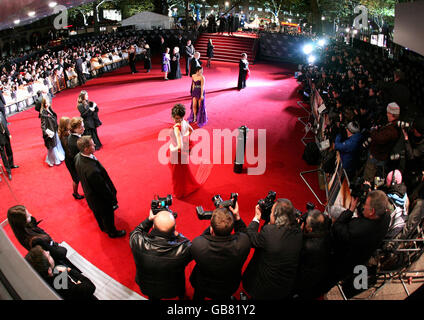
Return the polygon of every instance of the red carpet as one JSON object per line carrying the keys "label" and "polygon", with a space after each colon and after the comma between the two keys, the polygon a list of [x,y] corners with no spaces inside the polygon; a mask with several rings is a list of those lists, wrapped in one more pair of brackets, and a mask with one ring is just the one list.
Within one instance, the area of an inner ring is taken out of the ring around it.
{"label": "red carpet", "polygon": [[232,37],[227,34],[220,35],[216,33],[204,33],[200,35],[195,44],[196,51],[199,51],[202,57],[206,59],[208,42],[211,38],[214,46],[214,56],[211,61],[239,62],[242,53],[247,53],[249,64],[253,64],[257,49],[255,45],[255,41],[259,41],[257,35],[253,34],[241,35],[235,33]]}
{"label": "red carpet", "polygon": [[[244,124],[250,129],[254,129],[257,140],[257,129],[267,129],[266,174],[255,176],[233,173],[233,165],[214,165],[209,178],[201,189],[183,201],[175,199],[171,209],[178,212],[177,230],[191,239],[201,234],[208,225],[210,221],[198,221],[194,207],[201,204],[205,210],[211,210],[213,206],[211,199],[214,194],[221,194],[225,201],[232,192],[238,192],[241,215],[247,225],[252,220],[257,200],[266,196],[269,190],[275,190],[279,197],[289,198],[297,208],[304,211],[307,200],[317,203],[298,175],[299,171],[312,169],[301,159],[304,147],[301,143],[302,127],[297,121],[298,116],[304,115],[297,105],[296,82],[293,76],[294,70],[282,65],[277,66],[261,62],[251,68],[252,74],[247,88],[240,92],[236,90],[238,65],[222,62],[212,62],[212,68],[203,70],[206,80],[206,105],[209,121],[204,128],[211,132],[215,128],[232,130]],[[157,194],[163,196],[172,192],[169,167],[158,162],[158,150],[165,143],[157,140],[159,131],[171,125],[170,108],[177,102],[184,103],[189,111],[189,89],[191,81],[187,76],[177,80],[164,81],[157,62],[151,73],[146,74],[138,64],[141,73],[130,75],[128,66],[88,82],[82,87],[63,91],[54,98],[53,107],[59,116],[79,116],[76,106],[77,96],[82,88],[88,91],[90,100],[96,101],[100,109],[99,116],[103,124],[99,129],[99,136],[104,146],[96,155],[108,171],[118,190],[119,208],[116,212],[116,226],[129,232],[148,216],[151,199]],[[0,182],[1,202],[0,218],[5,220],[8,207],[17,203],[24,204],[37,219],[43,219],[41,225],[57,242],[66,241],[82,255],[105,272],[129,288],[140,292],[134,280],[135,268],[127,237],[113,240],[100,231],[92,213],[88,208],[85,200],[77,201],[73,199],[71,178],[64,164],[51,168],[45,163],[46,150],[43,143],[38,114],[32,109],[9,118],[15,162],[21,168],[13,170],[13,180],[10,184],[17,200],[12,196],[5,181]],[[193,267],[193,261],[186,270],[188,277]],[[11,235],[12,240],[21,251],[25,252]],[[192,287],[187,284],[188,295],[192,295]]]}

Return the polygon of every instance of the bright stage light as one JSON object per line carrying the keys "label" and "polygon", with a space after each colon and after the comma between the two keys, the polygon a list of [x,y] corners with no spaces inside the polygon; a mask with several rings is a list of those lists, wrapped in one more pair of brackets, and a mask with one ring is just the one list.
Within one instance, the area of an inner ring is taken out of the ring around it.
{"label": "bright stage light", "polygon": [[313,50],[313,46],[309,44],[308,44],[304,46],[303,49],[304,54],[309,55]]}
{"label": "bright stage light", "polygon": [[29,12],[28,11],[28,16],[33,17],[35,14],[35,12],[33,11]]}
{"label": "bright stage light", "polygon": [[57,4],[58,3],[53,1],[49,3],[49,7],[52,8],[54,8]]}
{"label": "bright stage light", "polygon": [[308,63],[313,64],[315,62],[316,58],[315,56],[311,55],[309,56],[308,57]]}
{"label": "bright stage light", "polygon": [[16,20],[14,20],[15,25],[16,24],[19,24],[20,22],[20,20],[18,19]]}
{"label": "bright stage light", "polygon": [[325,39],[321,39],[318,41],[318,45],[322,47],[326,44],[326,40]]}

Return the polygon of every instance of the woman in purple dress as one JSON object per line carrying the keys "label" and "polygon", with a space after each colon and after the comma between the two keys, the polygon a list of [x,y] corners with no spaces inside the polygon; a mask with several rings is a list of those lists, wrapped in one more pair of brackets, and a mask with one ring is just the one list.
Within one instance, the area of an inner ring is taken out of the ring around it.
{"label": "woman in purple dress", "polygon": [[167,76],[171,69],[170,64],[170,53],[169,55],[170,49],[168,48],[167,47],[164,53],[163,52],[162,63],[162,72],[164,72],[164,79],[167,80],[168,80],[168,78]]}
{"label": "woman in purple dress", "polygon": [[192,96],[191,113],[188,119],[189,122],[196,122],[199,128],[205,125],[208,121],[205,107],[205,88],[204,90],[205,79],[203,75],[203,67],[199,66],[195,68],[196,72],[192,75],[191,96]]}

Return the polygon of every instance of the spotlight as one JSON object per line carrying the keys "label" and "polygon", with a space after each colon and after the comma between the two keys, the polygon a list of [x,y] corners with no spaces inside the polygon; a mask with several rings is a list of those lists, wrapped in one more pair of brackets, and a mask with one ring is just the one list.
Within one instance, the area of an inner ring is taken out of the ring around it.
{"label": "spotlight", "polygon": [[52,8],[54,8],[57,4],[58,3],[53,1],[49,3],[49,7]]}
{"label": "spotlight", "polygon": [[20,20],[18,19],[16,20],[14,20],[14,24],[19,24],[20,22]]}
{"label": "spotlight", "polygon": [[316,58],[315,56],[311,55],[309,55],[307,61],[308,59],[308,63],[313,64],[315,62]]}
{"label": "spotlight", "polygon": [[322,47],[326,44],[326,40],[325,39],[321,39],[318,41],[318,45]]}
{"label": "spotlight", "polygon": [[308,44],[304,46],[303,49],[304,54],[309,55],[313,50],[313,46],[309,44]]}
{"label": "spotlight", "polygon": [[35,12],[33,11],[29,12],[28,11],[28,16],[33,17],[35,14]]}

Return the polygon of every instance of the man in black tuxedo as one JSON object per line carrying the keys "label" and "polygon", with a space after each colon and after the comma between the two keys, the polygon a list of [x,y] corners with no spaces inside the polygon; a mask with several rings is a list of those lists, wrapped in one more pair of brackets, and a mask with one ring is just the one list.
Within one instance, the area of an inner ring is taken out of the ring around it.
{"label": "man in black tuxedo", "polygon": [[3,88],[0,88],[0,111],[3,115],[6,120],[6,112],[5,105],[6,107],[6,102],[3,95]]}
{"label": "man in black tuxedo", "polygon": [[227,21],[227,27],[228,35],[233,35],[234,25],[234,17],[232,13],[231,13],[228,18]]}
{"label": "man in black tuxedo", "polygon": [[[249,239],[246,233],[246,226],[240,217],[238,205],[236,202],[236,207],[222,208],[215,209],[212,215],[210,226],[199,236],[192,240],[191,253],[196,263],[190,277],[190,281],[194,289],[194,295],[193,300],[201,300],[207,297],[213,299],[224,299],[229,300],[239,287],[241,278],[241,269],[249,254],[251,245]],[[235,233],[232,234],[233,227]]]}
{"label": "man in black tuxedo", "polygon": [[134,46],[132,46],[130,47],[129,56],[129,63],[131,71],[132,74],[137,73],[139,72],[136,69],[136,54]]}
{"label": "man in black tuxedo", "polygon": [[77,74],[79,83],[79,85],[81,85],[85,84],[86,80],[84,75],[83,72],[83,66],[82,68],[83,61],[81,57],[79,56],[77,56],[75,62],[75,70]]}
{"label": "man in black tuxedo", "polygon": [[194,54],[194,58],[191,60],[190,67],[190,76],[192,76],[195,72],[196,74],[196,67],[200,67],[202,66],[202,62],[200,60],[200,54],[199,52],[195,52]]}
{"label": "man in black tuxedo", "polygon": [[186,67],[186,73],[187,77],[189,75],[191,76],[190,72],[191,60],[192,60],[194,56],[195,50],[194,46],[191,44],[191,40],[188,40],[187,42],[187,46],[185,46]]}
{"label": "man in black tuxedo", "polygon": [[11,146],[11,140],[10,142],[11,136],[9,130],[8,130],[6,118],[2,115],[4,114],[0,112],[0,152],[3,163],[8,175],[9,180],[12,180],[11,169],[16,168],[18,168],[18,166],[14,165],[13,154]]}
{"label": "man in black tuxedo", "polygon": [[75,167],[83,189],[88,205],[93,212],[101,230],[107,233],[112,238],[121,237],[126,234],[125,230],[117,230],[114,223],[114,212],[118,207],[118,203],[116,195],[117,191],[106,170],[94,156],[95,146],[91,136],[83,136],[77,140],[78,149],[81,151],[75,157]]}

